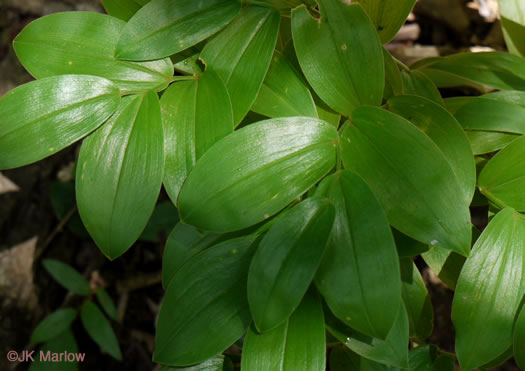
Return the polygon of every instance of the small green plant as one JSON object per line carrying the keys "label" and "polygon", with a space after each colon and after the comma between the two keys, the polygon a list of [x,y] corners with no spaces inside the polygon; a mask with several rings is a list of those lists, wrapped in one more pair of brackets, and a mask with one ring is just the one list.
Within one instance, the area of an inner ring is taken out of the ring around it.
{"label": "small green plant", "polygon": [[[94,291],[84,277],[72,267],[59,261],[51,259],[45,259],[42,263],[47,272],[62,286],[67,289],[69,293],[86,297],[79,309],[69,307],[56,310],[41,321],[33,331],[31,338],[31,344],[44,343],[37,353],[33,353],[30,370],[49,369],[44,363],[49,363],[63,370],[78,370],[77,363],[85,361],[85,353],[79,352],[77,343],[71,327],[79,312],[83,327],[92,340],[106,353],[118,360],[123,359],[118,341],[107,315],[114,321],[118,321],[117,310],[112,300],[104,288],[99,288]],[[95,296],[103,311],[93,301]]]}
{"label": "small green plant", "polygon": [[[0,99],[0,169],[8,169],[35,162],[83,139],[76,171],[76,199],[81,220],[101,251],[111,260],[121,256],[140,237],[153,212],[162,185],[178,209],[181,221],[170,234],[163,258],[163,284],[166,290],[158,319],[154,361],[169,367],[223,368],[225,349],[242,346],[242,370],[325,370],[375,369],[454,370],[455,356],[464,370],[494,366],[512,357],[525,368],[525,216],[525,104],[524,7],[516,2],[502,0],[503,25],[511,52],[468,53],[422,60],[409,67],[394,59],[382,45],[393,39],[416,0],[307,1],[293,0],[103,0],[108,15],[81,12],[53,14],[31,22],[16,38],[13,45],[20,61],[37,80],[17,88]],[[456,356],[425,342],[433,329],[433,310],[425,284],[412,258],[419,256],[455,293],[452,316],[456,332]],[[438,88],[468,86],[479,91],[480,96],[443,99]],[[490,222],[481,233],[472,224],[469,206],[485,206]],[[104,317],[89,300],[82,310],[82,320]]]}

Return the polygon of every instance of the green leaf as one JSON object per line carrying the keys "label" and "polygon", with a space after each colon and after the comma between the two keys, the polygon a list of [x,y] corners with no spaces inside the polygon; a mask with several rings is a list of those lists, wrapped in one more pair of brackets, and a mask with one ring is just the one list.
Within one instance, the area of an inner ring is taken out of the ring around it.
{"label": "green leaf", "polygon": [[31,343],[37,343],[44,342],[52,339],[64,332],[69,328],[76,317],[77,311],[72,308],[67,308],[65,309],[61,309],[54,312],[41,321],[33,331],[31,337]]}
{"label": "green leaf", "polygon": [[342,134],[342,155],[345,167],[354,171],[364,178],[381,203],[387,214],[391,225],[403,233],[424,243],[456,251],[463,255],[468,255],[470,246],[471,233],[469,209],[462,192],[457,192],[460,188],[457,178],[445,157],[431,139],[412,124],[399,116],[375,107],[361,107],[352,115],[352,123],[347,125]]}
{"label": "green leaf", "polygon": [[159,242],[166,237],[173,229],[179,220],[178,211],[172,202],[166,201],[157,204],[145,228],[139,238],[140,240],[152,242]]}
{"label": "green leaf", "polygon": [[325,310],[325,319],[327,330],[346,346],[354,352],[365,358],[391,366],[408,369],[408,352],[409,324],[406,310],[404,305],[400,305],[398,311],[396,320],[386,339],[384,340],[367,336],[355,331],[336,319],[330,312]]}
{"label": "green leaf", "polygon": [[202,64],[199,59],[202,47],[198,43],[198,45],[185,50],[178,53],[170,57],[174,65],[174,69],[179,72],[190,75],[197,74],[201,74],[203,71]]}
{"label": "green leaf", "polygon": [[410,336],[415,336],[420,339],[423,340],[431,335],[433,328],[433,310],[431,300],[422,277],[418,269],[410,257],[400,259],[402,286],[402,295],[408,315],[409,320]]}
{"label": "green leaf", "polygon": [[525,137],[520,137],[488,161],[479,175],[478,185],[481,193],[499,207],[504,207],[508,206],[520,211],[525,211],[525,200],[523,196],[523,188],[525,185],[525,164],[523,160],[525,155]]}
{"label": "green leaf", "polygon": [[[400,269],[393,237],[385,213],[369,187],[358,175],[346,169],[333,175],[322,182],[330,182],[327,197],[335,207],[336,215],[327,250],[316,276],[316,285],[334,314],[347,325],[367,335],[385,339],[397,318],[397,309],[401,304],[401,290]],[[374,251],[370,253],[371,245]]]}
{"label": "green leaf", "polygon": [[294,370],[324,371],[326,363],[325,332],[323,310],[319,295],[311,289],[304,297],[301,303],[287,321],[272,330],[259,334],[253,325],[249,329],[244,342],[241,363],[241,370],[273,371]]}
{"label": "green leaf", "polygon": [[274,55],[264,82],[259,92],[257,99],[251,109],[255,112],[270,117],[279,117],[302,116],[318,117],[315,104],[307,84],[302,77],[288,61],[284,55],[277,51]]}
{"label": "green leaf", "polygon": [[153,0],[143,7],[131,18],[122,31],[115,52],[117,58],[127,60],[152,60],[166,57],[186,49],[208,38],[226,25],[239,13],[240,3],[235,0],[208,0],[204,1],[184,0]]}
{"label": "green leaf", "polygon": [[[497,91],[486,94],[482,97],[484,98],[496,100],[504,102],[518,105],[525,108],[525,92],[512,90],[508,90],[506,91]],[[470,97],[471,102],[472,101],[476,100],[477,97]]]}
{"label": "green leaf", "polygon": [[416,0],[357,0],[366,11],[372,20],[383,44],[385,44],[391,41],[406,21],[416,2]]}
{"label": "green leaf", "polygon": [[466,262],[461,272],[455,292],[452,311],[452,319],[456,329],[456,351],[462,369],[471,369],[482,365],[496,358],[512,344],[513,321],[523,294],[523,267],[525,260],[525,222],[519,214],[508,207],[497,214],[482,233],[472,250],[472,255]]}
{"label": "green leaf", "polygon": [[494,152],[500,150],[504,148],[515,140],[521,136],[518,134],[514,134],[497,132],[487,131],[464,131],[470,143],[474,155],[480,155],[489,153]]}
{"label": "green leaf", "polygon": [[181,371],[226,371],[225,358],[222,354],[220,354],[209,359],[203,362],[196,365],[185,367],[175,367],[163,366],[161,371],[176,371],[174,370]]}
{"label": "green leaf", "polygon": [[[305,6],[300,6],[292,11],[292,27],[294,44],[301,67],[308,81],[318,95],[335,111],[347,116],[357,107],[361,105],[379,105],[382,99],[385,81],[383,54],[381,43],[372,23],[363,9],[358,4],[350,5],[344,3],[339,0],[320,0],[321,18],[316,20],[308,12]],[[350,24],[352,32],[347,31]]]}
{"label": "green leaf", "polygon": [[499,11],[501,18],[501,23],[506,43],[510,52],[517,55],[525,56],[525,4],[521,2],[512,0],[499,0]]}
{"label": "green leaf", "polygon": [[402,76],[400,71],[396,62],[392,56],[387,49],[383,47],[383,54],[385,66],[385,87],[384,98],[387,99],[395,95],[399,95],[403,94],[403,89],[404,89]]}
{"label": "green leaf", "polygon": [[292,9],[302,4],[303,3],[311,3],[311,0],[267,0],[265,1],[276,7],[277,9],[282,10]]}
{"label": "green leaf", "polygon": [[165,247],[162,260],[162,282],[165,289],[177,271],[194,256],[217,242],[221,236],[218,234],[201,232],[196,228],[186,224],[178,223],[170,234]]}
{"label": "green leaf", "polygon": [[448,354],[442,354],[436,346],[432,345],[421,345],[411,350],[409,354],[409,362],[410,370],[433,371],[454,371],[454,357]]}
{"label": "green leaf", "polygon": [[49,15],[38,19],[27,26],[14,40],[14,47],[18,58],[27,70],[38,79],[55,75],[72,74],[90,75],[103,77],[112,81],[126,94],[139,92],[147,90],[164,90],[172,79],[173,71],[173,65],[169,59],[137,63],[121,61],[114,57],[115,49],[121,33],[126,23],[116,18],[101,14],[86,12],[66,12]]}
{"label": "green leaf", "polygon": [[500,366],[511,358],[512,358],[513,354],[513,346],[509,346],[506,351],[501,354],[496,358],[490,362],[482,366],[480,366],[480,369],[487,369],[494,368]]}
{"label": "green leaf", "polygon": [[118,321],[118,314],[117,309],[114,304],[111,298],[107,292],[104,288],[99,288],[96,292],[96,296],[98,301],[108,316],[112,319],[116,321]]}
{"label": "green leaf", "polygon": [[251,320],[246,294],[246,282],[248,266],[255,247],[253,235],[229,240],[207,249],[195,256],[177,271],[169,283],[159,314],[156,336],[156,344],[153,360],[158,363],[179,366],[186,366],[201,362],[223,351],[244,334]]}
{"label": "green leaf", "polygon": [[464,195],[464,199],[469,205],[472,200],[474,194],[476,183],[476,170],[473,153],[469,142],[462,128],[453,116],[449,113],[441,106],[423,97],[411,96],[399,96],[388,99],[388,105],[392,112],[396,113],[410,121],[429,137],[439,148],[451,166],[460,184],[460,189]]}
{"label": "green leaf", "polygon": [[225,83],[231,98],[235,127],[241,122],[255,101],[271,62],[276,44],[279,28],[280,19],[279,12],[274,9],[254,6],[249,6],[242,9],[238,17],[220,33],[210,41],[206,45],[202,51],[200,58],[206,66],[206,70],[213,70]]}
{"label": "green leaf", "polygon": [[321,100],[314,92],[314,100],[316,104],[316,109],[318,113],[319,118],[324,121],[330,124],[336,128],[339,128],[340,123],[341,119],[341,115],[335,112],[323,102]]}
{"label": "green leaf", "polygon": [[517,318],[514,329],[513,342],[514,358],[519,367],[523,369],[525,368],[525,306],[522,306],[521,310]]}
{"label": "green leaf", "polygon": [[183,183],[196,162],[214,143],[233,132],[233,113],[227,89],[221,79],[211,70],[191,80],[176,82],[164,93],[161,100],[162,120],[164,135],[165,166],[164,185],[171,199],[175,203]]}
{"label": "green leaf", "polygon": [[[29,371],[78,371],[78,362],[84,362],[85,357],[85,353],[79,353],[78,347],[75,338],[70,328],[58,335],[46,343],[44,345],[34,356],[34,362],[30,362]],[[62,353],[67,354],[67,361],[60,361],[59,356],[53,359],[53,355]],[[68,360],[73,359],[72,362]]]}
{"label": "green leaf", "polygon": [[108,80],[99,77],[75,75],[65,75],[46,78],[38,81],[34,81],[16,88],[0,98],[0,116],[2,120],[0,124],[0,169],[7,169],[23,166],[38,161],[55,153],[87,135],[103,123],[116,109],[120,100],[118,88]]}
{"label": "green leaf", "polygon": [[182,221],[205,230],[224,232],[239,230],[269,218],[304,193],[332,169],[335,164],[337,132],[334,127],[317,119],[304,117],[270,119],[250,125],[237,131],[218,142],[202,156],[185,182],[178,199],[178,206]]}
{"label": "green leaf", "polygon": [[259,245],[250,266],[248,277],[248,300],[256,328],[261,332],[269,331],[285,321],[293,312],[297,308],[311,283],[323,255],[334,218],[334,207],[324,199],[307,199],[291,209],[285,216],[281,218],[272,226]]}
{"label": "green leaf", "polygon": [[97,305],[90,301],[86,301],[82,306],[80,316],[84,328],[93,341],[101,348],[101,350],[107,353],[117,360],[122,360],[122,356],[119,344],[116,336],[111,326],[111,325]]}
{"label": "green leaf", "polygon": [[[418,61],[411,68],[419,69],[432,79],[438,87],[450,87],[474,84],[480,84],[499,89],[508,90],[525,90],[525,59],[517,56],[502,52],[483,52],[479,53],[466,53]],[[434,79],[434,73],[438,73],[438,77],[449,76],[453,79],[441,79],[441,82]]]}
{"label": "green leaf", "polygon": [[403,81],[403,90],[404,94],[409,95],[413,95],[423,97],[435,102],[440,105],[444,105],[444,103],[440,93],[436,86],[429,77],[428,77],[423,73],[417,70],[411,71],[402,71],[401,74]]}
{"label": "green leaf", "polygon": [[478,98],[471,102],[460,107],[456,112],[455,116],[458,121],[465,130],[472,130],[493,131],[509,133],[525,134],[525,122],[523,118],[525,114],[525,108],[518,105],[492,99]]}
{"label": "green leaf", "polygon": [[[107,13],[112,16],[120,19],[126,22],[144,5],[137,1],[133,0],[102,0],[102,3]],[[145,3],[149,2],[149,0],[146,0]]]}
{"label": "green leaf", "polygon": [[89,295],[91,291],[89,284],[81,274],[70,266],[54,259],[43,259],[42,264],[51,276],[62,286],[75,294],[85,296]]}
{"label": "green leaf", "polygon": [[83,144],[79,156],[76,179],[77,201],[80,215],[87,229],[103,253],[110,259],[114,259],[124,253],[140,236],[153,212],[161,187],[163,171],[163,139],[159,100],[156,93],[151,91],[145,95],[124,97],[117,111],[104,126],[86,139]]}

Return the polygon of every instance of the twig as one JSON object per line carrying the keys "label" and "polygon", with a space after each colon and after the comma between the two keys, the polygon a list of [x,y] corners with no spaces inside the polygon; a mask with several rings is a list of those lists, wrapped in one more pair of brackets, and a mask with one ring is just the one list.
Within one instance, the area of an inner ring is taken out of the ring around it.
{"label": "twig", "polygon": [[34,257],[34,262],[38,261],[44,252],[49,246],[56,236],[63,230],[65,226],[74,215],[77,210],[76,206],[70,210],[58,224],[52,232],[47,238],[41,248],[36,251]]}
{"label": "twig", "polygon": [[144,274],[124,280],[117,282],[117,291],[121,293],[127,292],[159,284],[162,282],[162,272],[153,272],[155,273]]}

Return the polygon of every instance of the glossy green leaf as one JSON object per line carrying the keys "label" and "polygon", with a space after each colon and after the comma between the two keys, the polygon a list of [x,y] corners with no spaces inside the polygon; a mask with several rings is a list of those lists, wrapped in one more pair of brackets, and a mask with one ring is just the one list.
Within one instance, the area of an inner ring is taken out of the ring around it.
{"label": "glossy green leaf", "polygon": [[375,107],[361,107],[352,115],[352,123],[347,125],[342,134],[342,155],[345,167],[354,171],[364,178],[382,204],[392,226],[407,235],[424,243],[456,251],[463,255],[469,255],[471,233],[469,208],[460,189],[458,181],[450,165],[440,150],[431,139],[412,124],[399,116]]}
{"label": "glossy green leaf", "polygon": [[226,371],[225,358],[222,354],[220,354],[209,359],[196,365],[185,367],[174,367],[166,366],[162,367],[162,371]]}
{"label": "glossy green leaf", "polygon": [[485,154],[503,149],[508,145],[520,137],[520,134],[515,134],[498,132],[488,131],[464,131],[471,145],[472,150],[475,155],[480,155]]}
{"label": "glossy green leaf", "polygon": [[[525,108],[525,91],[507,90],[505,91],[497,91],[486,94],[482,96],[484,98],[496,100],[518,105]],[[477,97],[471,97],[471,100],[475,100]]]}
{"label": "glossy green leaf", "polygon": [[126,22],[142,7],[138,3],[133,0],[102,0],[102,4],[108,15],[118,18]]}
{"label": "glossy green leaf", "polygon": [[148,90],[163,90],[172,79],[173,71],[173,65],[169,59],[137,63],[121,61],[114,57],[115,49],[121,33],[126,23],[116,18],[101,14],[86,12],[65,12],[51,15],[37,19],[26,27],[14,40],[14,47],[18,58],[27,70],[38,79],[55,75],[72,74],[90,75],[103,77],[112,81],[120,88],[123,93],[133,93]]}
{"label": "glossy green leaf", "polygon": [[220,33],[205,45],[200,57],[207,69],[216,72],[226,85],[231,99],[233,110],[235,127],[239,124],[246,115],[255,101],[271,62],[276,44],[279,28],[280,19],[279,12],[275,9],[253,6],[249,6],[242,9],[238,17]]}
{"label": "glossy green leaf", "polygon": [[179,72],[190,75],[197,74],[201,74],[203,71],[203,66],[199,59],[200,54],[202,49],[199,43],[198,45],[185,50],[180,52],[175,55],[170,57],[174,65],[174,69]]}
{"label": "glossy green leaf", "polygon": [[107,292],[104,288],[100,288],[96,291],[96,295],[97,299],[101,306],[109,317],[116,321],[118,321],[118,316],[117,309],[111,298]]}
{"label": "glossy green leaf", "polygon": [[163,172],[163,139],[159,100],[156,92],[150,92],[145,95],[124,97],[117,111],[103,127],[85,140],[81,149],[77,167],[76,184],[78,208],[81,217],[87,229],[103,253],[111,260],[123,254],[138,239],[152,214],[161,188]]}
{"label": "glossy green leaf", "polygon": [[[411,67],[419,69],[432,79],[438,87],[449,87],[474,84],[480,84],[499,89],[508,90],[525,90],[525,59],[517,56],[502,52],[483,52],[479,53],[466,53],[418,61]],[[432,77],[435,71],[443,78],[443,74],[451,76],[450,80],[442,79],[438,81]]]}
{"label": "glossy green leaf", "polygon": [[162,282],[165,289],[177,271],[188,261],[203,250],[209,247],[218,241],[221,235],[212,233],[201,232],[196,228],[187,224],[178,223],[170,234],[165,247],[162,260]]}
{"label": "glossy green leaf", "polygon": [[498,368],[496,367],[500,366],[511,358],[512,358],[513,354],[513,347],[509,345],[508,349],[493,360],[480,367],[481,370],[493,368]]}
{"label": "glossy green leaf", "polygon": [[525,163],[523,160],[525,157],[525,137],[521,137],[509,145],[490,160],[485,166],[479,176],[478,185],[480,190],[483,195],[500,207],[508,206],[520,211],[525,211],[525,200],[524,196],[525,178]]}
{"label": "glossy green leaf", "polygon": [[204,1],[184,0],[152,0],[135,14],[124,27],[117,45],[115,53],[117,58],[127,60],[151,60],[166,57],[188,48],[204,40],[218,31],[230,22],[239,12],[241,2],[234,0],[208,0]]}
{"label": "glossy green leaf", "polygon": [[456,331],[456,352],[462,369],[471,369],[482,365],[498,357],[512,344],[513,321],[523,294],[523,267],[525,260],[525,219],[512,209],[508,208],[498,213],[483,232],[473,248],[472,255],[466,262],[462,270],[455,292],[452,311],[452,318]]}
{"label": "glossy green leaf", "polygon": [[266,120],[243,128],[221,140],[202,156],[186,180],[178,199],[178,205],[181,218],[184,222],[205,230],[224,232],[239,230],[269,218],[305,192],[331,170],[335,164],[337,132],[333,126],[314,118],[297,117]]}
{"label": "glossy green leaf", "polygon": [[76,294],[85,296],[90,294],[91,290],[89,284],[81,274],[70,266],[54,259],[43,259],[42,264],[48,272],[57,282],[68,290]]}
{"label": "glossy green leaf", "polygon": [[512,0],[499,0],[499,13],[501,17],[501,23],[506,43],[510,52],[517,55],[525,56],[525,5],[523,2]]}
{"label": "glossy green leaf", "polygon": [[281,10],[292,9],[302,4],[303,3],[310,3],[313,1],[311,0],[267,0],[265,1],[269,3],[276,7],[277,9]]}
{"label": "glossy green leaf", "polygon": [[246,294],[246,282],[248,266],[254,251],[254,236],[247,236],[226,241],[207,249],[195,256],[177,271],[169,283],[160,311],[156,333],[156,344],[153,359],[157,363],[179,366],[186,366],[201,362],[223,351],[244,334],[251,321]]}
{"label": "glossy green leaf", "polygon": [[103,351],[107,353],[117,360],[122,360],[122,356],[119,344],[116,336],[109,322],[97,305],[90,301],[86,301],[81,308],[80,317],[85,330],[91,338],[101,349]]}
{"label": "glossy green leaf", "polygon": [[273,225],[261,241],[250,266],[248,277],[248,299],[252,315],[257,329],[262,332],[271,330],[286,320],[298,306],[311,283],[325,250],[328,237],[334,221],[334,207],[324,199],[308,199],[293,208]]}
{"label": "glossy green leaf", "polygon": [[316,102],[316,108],[320,119],[328,123],[329,123],[336,128],[339,128],[340,121],[341,119],[341,115],[335,112],[325,104],[321,102]]}
{"label": "glossy green leaf", "polygon": [[461,191],[463,192],[465,201],[470,204],[474,194],[476,183],[476,170],[473,153],[469,142],[462,128],[453,116],[449,113],[441,106],[425,98],[416,96],[399,96],[388,99],[388,105],[392,112],[396,113],[410,121],[429,137],[439,148],[451,166],[459,182]]}
{"label": "glossy green leaf", "polygon": [[324,371],[326,362],[325,333],[323,310],[320,298],[316,292],[311,290],[303,299],[301,303],[288,320],[276,328],[261,334],[252,325],[249,329],[244,342],[240,369],[248,371],[254,370],[261,371]]}
{"label": "glossy green leaf", "polygon": [[400,71],[396,62],[390,53],[383,46],[383,54],[385,66],[385,87],[384,98],[387,99],[395,95],[399,95],[403,94],[403,79]]}
{"label": "glossy green leaf", "polygon": [[118,88],[108,80],[99,77],[75,75],[66,75],[46,78],[38,81],[34,81],[16,88],[0,98],[0,116],[3,120],[0,124],[0,169],[5,169],[23,166],[42,159],[55,153],[87,135],[103,123],[116,109],[120,100]]}
{"label": "glossy green leaf", "polygon": [[288,61],[284,55],[276,51],[274,55],[264,82],[259,92],[257,99],[251,109],[255,112],[270,117],[308,116],[313,117],[318,117],[314,100],[310,92],[307,84],[302,77]]}
{"label": "glossy green leaf", "polygon": [[435,102],[436,103],[442,105],[444,104],[443,100],[439,91],[430,78],[423,73],[414,69],[413,71],[402,71],[401,74],[403,81],[403,90],[404,94],[409,95],[413,95],[423,97]]}
{"label": "glossy green leaf", "polygon": [[385,339],[397,318],[397,309],[401,304],[401,292],[400,269],[393,237],[385,213],[369,187],[358,175],[348,170],[336,173],[322,182],[331,182],[327,197],[335,207],[336,215],[327,250],[316,276],[316,284],[333,313],[347,325],[367,335]]}
{"label": "glossy green leaf", "polygon": [[472,130],[493,131],[509,133],[525,134],[525,108],[517,105],[492,99],[479,98],[465,105],[458,109],[455,115],[456,118],[465,130]]}
{"label": "glossy green leaf", "polygon": [[437,88],[464,87],[471,88],[480,92],[481,93],[487,93],[487,87],[479,83],[473,81],[465,77],[449,72],[444,71],[437,69],[427,68],[420,69],[434,84]]}
{"label": "glossy green leaf", "polygon": [[319,2],[321,11],[321,19],[314,19],[303,5],[292,11],[292,28],[294,44],[301,67],[308,81],[318,95],[335,111],[347,116],[357,107],[361,105],[379,105],[382,99],[385,81],[383,54],[379,38],[370,19],[359,4],[349,5],[339,0],[323,0]]}
{"label": "glossy green leaf", "polygon": [[406,21],[416,2],[416,0],[357,0],[366,11],[372,20],[383,44],[385,44],[391,41]]}
{"label": "glossy green leaf", "polygon": [[[50,340],[37,352],[33,355],[34,361],[30,363],[29,370],[32,371],[78,371],[78,362],[84,362],[86,353],[79,353],[78,347],[73,333],[71,329],[67,329],[59,335]],[[60,355],[65,353],[68,354],[68,361],[60,360]],[[72,354],[74,358],[70,362],[71,356]]]}
{"label": "glossy green leaf", "polygon": [[31,337],[31,343],[37,343],[44,342],[52,339],[67,330],[71,325],[77,314],[76,310],[72,308],[67,308],[55,311],[41,321],[33,331]]}
{"label": "glossy green leaf", "polygon": [[165,168],[164,185],[172,201],[175,203],[183,183],[196,162],[214,143],[233,132],[233,114],[227,89],[221,79],[213,71],[208,71],[192,80],[176,82],[164,93],[161,100],[162,120],[164,135]]}
{"label": "glossy green leaf", "polygon": [[525,368],[525,306],[522,306],[521,310],[517,318],[514,329],[513,342],[513,346],[514,358],[519,366],[523,369]]}
{"label": "glossy green leaf", "polygon": [[406,310],[403,304],[399,308],[396,320],[390,332],[385,340],[370,337],[362,334],[352,329],[336,319],[330,312],[325,310],[325,321],[328,331],[346,346],[354,352],[365,358],[387,365],[407,369],[408,367],[408,352],[409,324]]}
{"label": "glossy green leaf", "polygon": [[166,238],[173,229],[179,220],[178,210],[171,201],[165,201],[157,204],[145,228],[139,238],[141,241],[160,242]]}
{"label": "glossy green leaf", "polygon": [[408,315],[409,320],[410,336],[415,336],[419,339],[423,340],[431,335],[433,328],[433,310],[431,300],[422,277],[418,269],[411,258],[404,258],[400,260],[402,285],[402,295]]}
{"label": "glossy green leaf", "polygon": [[431,371],[455,371],[454,358],[451,354],[442,354],[436,346],[426,344],[428,345],[422,345],[412,349],[409,354],[409,362],[410,370]]}

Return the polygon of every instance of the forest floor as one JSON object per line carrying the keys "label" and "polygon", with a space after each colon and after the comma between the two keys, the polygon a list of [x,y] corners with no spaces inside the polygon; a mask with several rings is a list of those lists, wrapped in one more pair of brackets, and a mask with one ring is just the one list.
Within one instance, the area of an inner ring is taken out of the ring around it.
{"label": "forest floor", "polygon": [[[59,259],[69,263],[86,277],[92,286],[105,287],[117,304],[120,321],[113,323],[123,352],[123,362],[119,363],[101,352],[87,336],[77,336],[79,347],[87,356],[80,370],[158,370],[151,360],[154,343],[154,324],[163,292],[160,282],[161,256],[166,235],[163,231],[154,241],[139,242],[120,258],[113,262],[108,261],[79,227],[79,220],[74,205],[74,196],[71,191],[78,145],[74,145],[49,158],[32,165],[0,173],[0,356],[10,350],[32,349],[29,340],[31,332],[40,320],[61,306],[79,304],[44,271],[40,261],[42,257]],[[394,55],[408,64],[418,59],[468,50],[505,50],[504,42],[498,19],[495,0],[419,0],[407,23],[394,41],[387,46]],[[0,0],[0,95],[32,79],[18,62],[11,46],[13,39],[24,26],[36,18],[55,12],[77,10],[102,12],[102,8],[98,0]],[[430,292],[435,312],[435,330],[429,341],[450,352],[454,352],[454,331],[450,317],[453,294],[422,262],[418,262]],[[27,363],[8,363],[5,357],[0,357],[0,370],[25,370]],[[502,370],[519,370],[511,361],[495,369]],[[76,320],[73,332],[79,334],[85,333]],[[455,91],[444,94],[462,94]]]}

